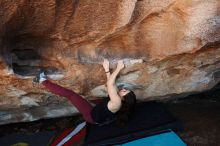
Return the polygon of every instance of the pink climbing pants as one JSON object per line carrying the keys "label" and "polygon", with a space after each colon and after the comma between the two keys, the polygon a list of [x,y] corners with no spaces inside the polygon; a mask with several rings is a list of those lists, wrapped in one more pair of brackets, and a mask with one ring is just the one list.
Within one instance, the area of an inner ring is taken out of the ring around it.
{"label": "pink climbing pants", "polygon": [[49,81],[50,80],[46,80],[42,82],[43,85],[53,93],[58,95],[63,96],[70,100],[70,101],[78,110],[83,116],[86,121],[90,123],[94,123],[91,116],[91,112],[93,108],[91,104],[81,96],[73,91],[65,88]]}

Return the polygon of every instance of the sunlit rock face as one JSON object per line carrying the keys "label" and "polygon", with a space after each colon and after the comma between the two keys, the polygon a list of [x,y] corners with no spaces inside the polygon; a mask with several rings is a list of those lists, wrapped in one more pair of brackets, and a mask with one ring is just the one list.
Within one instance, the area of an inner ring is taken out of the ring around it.
{"label": "sunlit rock face", "polygon": [[[59,97],[51,93],[41,85],[36,85],[32,83],[32,79],[41,68],[45,69],[52,79],[56,78],[55,82],[80,94],[86,98],[99,97],[103,97],[107,95],[105,85],[106,79],[104,71],[101,64],[102,58],[108,58],[110,61],[110,66],[113,71],[118,59],[125,59],[126,68],[121,72],[117,82],[118,85],[123,84],[132,87],[139,100],[146,100],[163,99],[195,93],[210,89],[218,83],[220,79],[220,0],[101,0],[65,0],[61,1],[49,0],[15,0],[11,1],[7,0],[0,0],[0,49],[1,53],[0,64],[0,124],[2,124],[25,121],[31,121],[43,118],[47,118],[71,115],[78,112],[64,97]],[[144,63],[130,65],[129,59],[140,59],[144,59]]]}

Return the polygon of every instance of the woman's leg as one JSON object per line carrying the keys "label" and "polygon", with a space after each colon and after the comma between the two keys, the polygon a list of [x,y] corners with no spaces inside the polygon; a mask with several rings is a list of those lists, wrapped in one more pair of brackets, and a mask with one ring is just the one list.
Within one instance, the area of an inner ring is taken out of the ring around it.
{"label": "woman's leg", "polygon": [[71,90],[67,89],[63,87],[53,83],[48,80],[46,80],[42,82],[43,85],[52,92],[58,95],[63,96],[69,99],[71,102],[78,110],[83,116],[86,121],[90,123],[94,123],[91,116],[91,112],[93,107],[92,107],[90,103],[78,94]]}

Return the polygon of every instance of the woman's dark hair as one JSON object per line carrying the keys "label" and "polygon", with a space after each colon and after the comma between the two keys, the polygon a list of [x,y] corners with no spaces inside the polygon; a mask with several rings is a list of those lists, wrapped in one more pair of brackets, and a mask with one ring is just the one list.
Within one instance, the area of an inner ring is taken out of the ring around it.
{"label": "woman's dark hair", "polygon": [[120,110],[118,111],[117,116],[117,120],[116,122],[118,126],[122,127],[126,125],[126,124],[129,120],[130,116],[133,112],[135,107],[136,101],[136,96],[133,91],[130,91],[129,93],[122,97],[125,98],[122,101],[122,106]]}

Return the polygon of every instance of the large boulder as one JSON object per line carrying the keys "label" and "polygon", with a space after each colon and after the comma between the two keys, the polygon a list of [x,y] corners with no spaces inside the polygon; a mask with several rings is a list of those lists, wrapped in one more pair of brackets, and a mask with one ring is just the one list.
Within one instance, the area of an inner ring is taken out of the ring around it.
{"label": "large boulder", "polygon": [[[103,97],[107,95],[105,84],[106,82],[106,77],[101,64],[103,58],[109,58],[111,70],[114,70],[116,63],[118,59],[124,59],[126,67],[121,73],[117,81],[118,85],[124,84],[131,87],[137,95],[139,100],[157,100],[175,97],[180,97],[210,89],[216,85],[220,80],[220,0],[115,0],[65,0],[61,1],[51,0],[16,0],[12,1],[4,0],[0,0],[0,88],[0,124],[27,121],[31,121],[39,119],[72,115],[78,112],[64,97],[59,97],[51,93],[41,85],[36,85],[32,83],[32,79],[41,68],[45,69],[51,79],[56,79],[54,82],[73,90],[86,98]],[[145,63],[139,64],[132,64],[128,61],[132,59],[143,59]]]}

